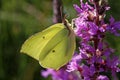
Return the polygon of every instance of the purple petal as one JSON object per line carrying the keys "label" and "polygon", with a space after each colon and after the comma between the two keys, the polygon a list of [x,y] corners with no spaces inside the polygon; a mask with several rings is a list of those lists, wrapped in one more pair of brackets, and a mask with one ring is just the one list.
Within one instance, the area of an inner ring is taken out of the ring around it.
{"label": "purple petal", "polygon": [[97,80],[108,80],[110,79],[106,76],[101,75],[99,76],[98,76]]}

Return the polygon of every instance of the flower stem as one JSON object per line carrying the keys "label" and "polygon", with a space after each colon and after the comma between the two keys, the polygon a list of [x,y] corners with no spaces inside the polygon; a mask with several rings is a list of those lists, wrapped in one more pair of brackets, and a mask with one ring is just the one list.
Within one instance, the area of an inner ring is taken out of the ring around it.
{"label": "flower stem", "polygon": [[59,23],[57,22],[61,23],[62,21],[62,13],[63,15],[62,10],[62,0],[53,0],[53,23]]}

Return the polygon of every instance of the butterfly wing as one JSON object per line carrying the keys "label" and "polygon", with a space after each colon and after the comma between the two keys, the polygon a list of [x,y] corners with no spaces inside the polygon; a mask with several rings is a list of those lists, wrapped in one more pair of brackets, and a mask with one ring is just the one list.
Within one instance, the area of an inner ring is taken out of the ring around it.
{"label": "butterfly wing", "polygon": [[63,25],[65,24],[59,23],[54,25],[53,25],[50,27],[41,32],[38,33],[32,36],[28,39],[25,42],[22,46],[21,51],[19,52],[25,53],[30,56],[34,58],[39,61],[40,65],[45,68],[49,68],[58,69],[64,65],[71,59],[75,49],[75,36],[73,30],[69,30]]}
{"label": "butterfly wing", "polygon": [[[39,55],[40,55],[42,50],[54,36],[61,31],[64,27],[62,23],[58,23],[58,24],[53,25],[46,29],[41,32],[37,33],[26,40],[22,46],[21,50],[19,51],[26,54],[36,59],[37,60],[39,60]],[[44,54],[43,52],[42,54]]]}
{"label": "butterfly wing", "polygon": [[[50,68],[58,70],[58,69],[67,63],[68,63],[68,61],[72,58],[75,48],[75,35],[73,31],[72,30],[69,34],[69,31],[65,29],[64,29],[60,32],[62,33],[60,33],[55,36],[54,35],[54,39],[50,39],[52,40],[47,44],[49,46],[44,47],[44,50],[43,48],[41,55],[40,53],[39,61],[40,65],[44,67],[45,68]],[[51,45],[55,44],[53,43],[59,40],[60,38],[60,41],[51,48],[50,45]],[[41,57],[42,52],[43,53],[46,54],[48,54],[43,57]],[[64,33],[64,37],[63,35]]]}
{"label": "butterfly wing", "polygon": [[63,40],[53,48],[43,60],[39,61],[39,62],[41,65],[42,66],[46,68],[50,68],[55,69],[57,70],[68,62],[71,58],[74,52],[75,47],[74,44],[71,44],[70,38],[65,37],[64,40]]}

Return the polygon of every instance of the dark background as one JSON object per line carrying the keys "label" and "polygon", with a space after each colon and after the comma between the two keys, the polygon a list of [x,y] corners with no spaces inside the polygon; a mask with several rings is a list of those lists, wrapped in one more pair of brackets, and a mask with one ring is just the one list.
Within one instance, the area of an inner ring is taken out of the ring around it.
{"label": "dark background", "polygon": [[[40,71],[44,68],[41,68],[38,62],[30,57],[25,55],[26,54],[20,54],[20,48],[22,44],[27,38],[33,34],[42,30],[53,24],[52,20],[53,16],[53,13],[52,0],[0,0],[0,80],[45,80],[40,74]],[[71,19],[77,17],[74,9],[72,5],[76,3],[79,4],[79,0],[63,0],[64,12],[64,13],[68,15],[67,18],[68,19],[71,21]],[[115,17],[116,20],[120,20],[120,0],[109,0],[109,3],[111,7],[111,10],[107,12],[106,21],[108,21],[108,19],[112,14],[114,18]],[[118,37],[113,37],[113,35],[109,34],[107,34],[106,42],[107,40],[111,46],[111,47],[116,49],[116,51],[115,55],[120,55],[120,38]],[[49,78],[47,80],[50,80],[50,76]]]}

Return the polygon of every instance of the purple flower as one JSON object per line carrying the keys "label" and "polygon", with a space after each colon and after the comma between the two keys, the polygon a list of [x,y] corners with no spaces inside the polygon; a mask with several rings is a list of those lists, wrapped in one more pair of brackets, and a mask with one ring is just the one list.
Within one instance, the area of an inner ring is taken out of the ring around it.
{"label": "purple flower", "polygon": [[90,42],[83,42],[81,41],[80,45],[82,49],[83,49],[90,53],[94,53],[95,51],[94,47],[93,46],[88,43]]}
{"label": "purple flower", "polygon": [[65,71],[70,72],[77,70],[78,70],[78,66],[77,62],[73,60],[73,61],[70,62],[68,66],[67,64],[67,70]]}
{"label": "purple flower", "polygon": [[95,17],[96,15],[93,7],[90,6],[87,2],[85,3],[82,2],[82,0],[80,0],[81,2],[81,7],[77,6],[79,5],[74,5],[74,7],[78,13],[78,15],[79,17],[75,19],[75,23],[76,29],[75,31],[77,35],[81,37],[81,38],[85,40],[89,40],[91,37],[91,35],[95,35],[97,32],[98,27],[93,23],[88,21],[89,17],[88,19],[89,16]]}
{"label": "purple flower", "polygon": [[120,29],[120,20],[119,22],[115,22],[115,20],[111,15],[110,21],[109,19],[110,23],[107,27],[107,30],[112,33],[116,36],[120,36],[120,33],[118,32]]}
{"label": "purple flower", "polygon": [[88,33],[91,35],[96,35],[98,30],[98,26],[96,25],[94,24],[96,23],[90,22],[87,24],[89,25],[88,28],[89,28]]}
{"label": "purple flower", "polygon": [[78,13],[78,14],[83,15],[83,13],[86,13],[90,10],[88,9],[93,10],[94,10],[94,8],[90,6],[87,2],[85,3],[83,3],[83,0],[80,0],[81,6],[80,8],[79,6],[75,4],[73,5],[75,9]]}
{"label": "purple flower", "polygon": [[75,19],[76,31],[75,29],[76,34],[82,38],[82,39],[89,40],[90,38],[90,34],[88,33],[88,29],[89,30],[87,26],[88,26],[85,19],[83,18],[79,17]]}
{"label": "purple flower", "polygon": [[79,75],[75,72],[68,72],[63,68],[59,69],[61,70],[56,71],[52,69],[47,69],[46,71],[42,71],[43,78],[44,77],[48,77],[48,75],[51,75],[52,76],[52,80],[79,80],[79,77],[76,75]]}
{"label": "purple flower", "polygon": [[81,73],[83,77],[84,75],[84,80],[88,80],[86,79],[91,80],[91,78],[94,78],[95,70],[95,66],[92,64],[90,67],[85,65],[82,66],[82,72]]}
{"label": "purple flower", "polygon": [[118,66],[120,63],[119,58],[115,56],[113,58],[112,56],[112,60],[109,56],[106,60],[106,66],[110,69],[112,70],[110,71],[116,72],[120,72],[120,68]]}
{"label": "purple flower", "polygon": [[55,79],[56,75],[56,74],[54,70],[52,69],[46,69],[48,70],[44,71],[41,72],[42,76],[46,78],[47,77],[50,75],[54,76]]}
{"label": "purple flower", "polygon": [[97,80],[109,80],[109,78],[107,76],[101,75],[99,76],[98,76]]}
{"label": "purple flower", "polygon": [[90,64],[97,63],[102,63],[103,60],[102,57],[100,57],[95,55],[91,57],[89,61]]}
{"label": "purple flower", "polygon": [[108,48],[104,50],[103,54],[106,58],[110,56],[114,51],[112,48]]}
{"label": "purple flower", "polygon": [[82,59],[88,59],[89,56],[88,56],[86,51],[84,49],[80,49],[80,54],[78,55],[80,55]]}
{"label": "purple flower", "polygon": [[75,54],[72,59],[67,66],[67,70],[65,71],[69,72],[76,71],[81,71],[81,69],[79,65],[80,62],[81,64],[81,60],[85,57],[81,54]]}

